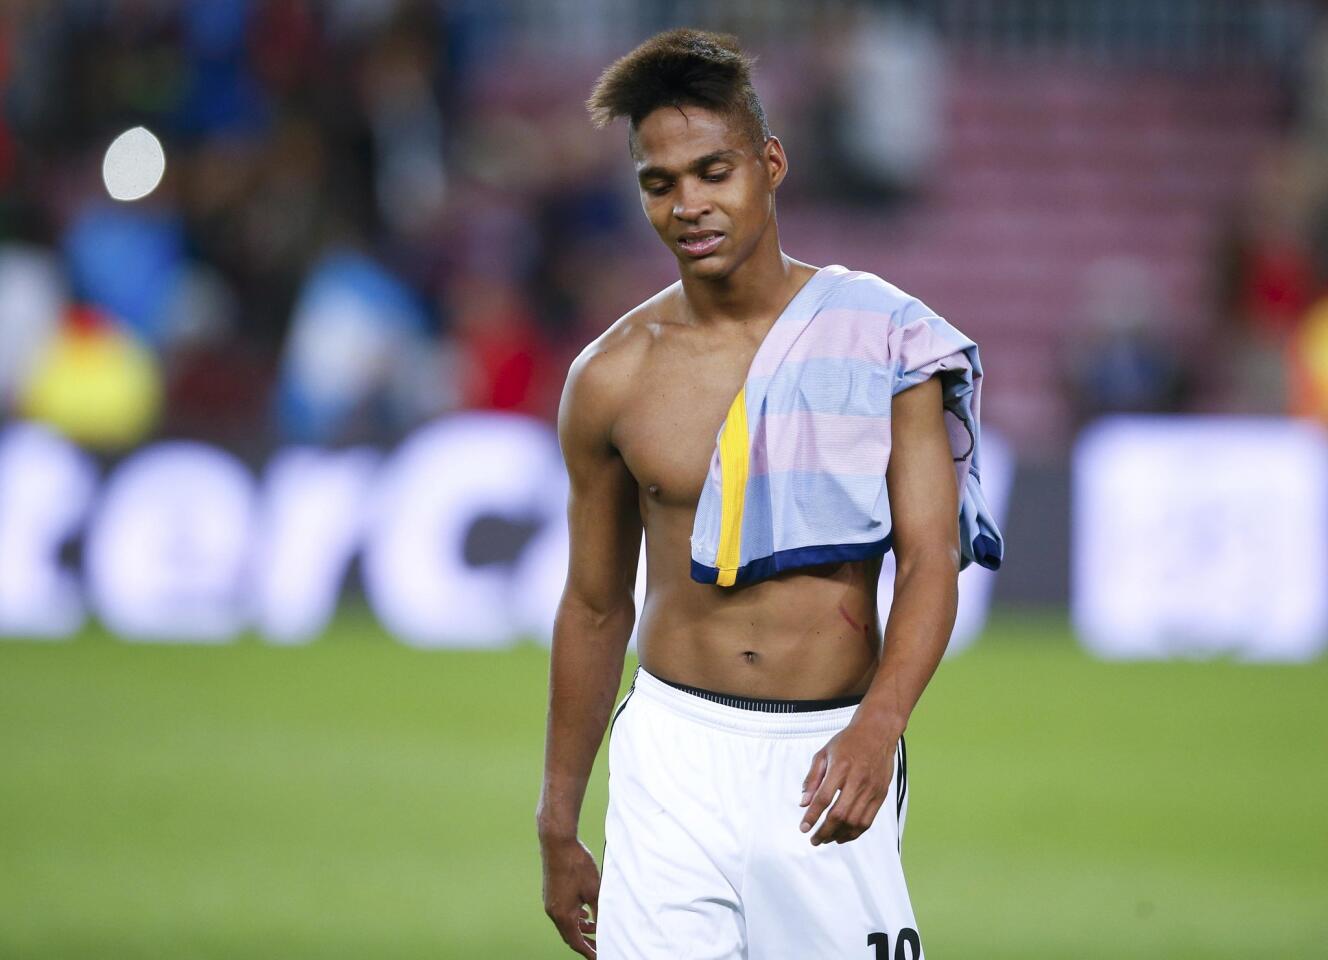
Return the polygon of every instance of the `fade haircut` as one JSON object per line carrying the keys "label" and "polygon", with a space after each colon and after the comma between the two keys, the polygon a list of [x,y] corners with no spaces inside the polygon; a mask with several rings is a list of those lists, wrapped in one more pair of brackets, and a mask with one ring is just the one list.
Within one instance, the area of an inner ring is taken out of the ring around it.
{"label": "fade haircut", "polygon": [[637,157],[637,129],[645,117],[660,107],[698,106],[713,111],[739,126],[758,151],[771,134],[763,108],[750,78],[754,58],[744,54],[734,36],[680,27],[655,35],[605,69],[593,87],[586,106],[594,125],[603,128],[621,116],[629,119],[629,149]]}

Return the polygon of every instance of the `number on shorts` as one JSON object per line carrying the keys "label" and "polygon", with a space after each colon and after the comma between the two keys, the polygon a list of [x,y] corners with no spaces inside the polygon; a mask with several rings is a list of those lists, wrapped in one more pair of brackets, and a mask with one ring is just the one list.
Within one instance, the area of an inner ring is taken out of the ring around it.
{"label": "number on shorts", "polygon": [[[920,937],[917,931],[911,928],[902,928],[898,934],[893,960],[919,960],[921,953]],[[873,932],[867,936],[867,945],[876,947],[874,960],[891,960],[889,949],[889,934],[882,932]],[[906,952],[905,946],[910,947]]]}

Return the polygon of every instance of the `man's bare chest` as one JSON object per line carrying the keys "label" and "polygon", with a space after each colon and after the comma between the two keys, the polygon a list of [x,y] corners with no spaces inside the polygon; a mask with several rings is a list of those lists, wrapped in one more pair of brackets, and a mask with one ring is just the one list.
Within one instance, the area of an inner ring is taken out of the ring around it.
{"label": "man's bare chest", "polygon": [[658,350],[638,373],[637,381],[615,424],[614,440],[627,466],[650,501],[673,506],[696,506],[715,447],[716,436],[730,407],[743,384],[759,342],[754,339],[705,349]]}

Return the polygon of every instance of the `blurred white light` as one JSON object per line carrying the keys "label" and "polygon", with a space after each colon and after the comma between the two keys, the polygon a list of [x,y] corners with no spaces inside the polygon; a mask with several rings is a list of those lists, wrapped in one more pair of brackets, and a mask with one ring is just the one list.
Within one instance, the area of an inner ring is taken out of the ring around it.
{"label": "blurred white light", "polygon": [[1116,416],[1100,420],[1080,434],[1074,453],[1071,603],[1076,628],[1089,650],[1110,658],[1151,658],[1229,655],[1249,660],[1300,661],[1320,654],[1328,643],[1328,435],[1316,424],[1286,419],[1203,416]]}
{"label": "blurred white light", "polygon": [[122,201],[138,200],[150,194],[160,183],[165,169],[164,151],[158,138],[144,127],[139,126],[128,130],[118,136],[107,149],[103,164],[103,176],[106,188],[112,198]]}
{"label": "blurred white light", "polygon": [[83,625],[85,611],[77,579],[61,560],[61,547],[77,532],[93,499],[97,483],[97,471],[92,459],[64,439],[43,427],[19,422],[0,430],[0,635],[33,639],[69,636]]}
{"label": "blurred white light", "polygon": [[[405,643],[420,647],[505,647],[523,633],[542,635],[550,631],[566,572],[566,486],[555,434],[546,424],[522,416],[497,413],[472,413],[446,419],[415,432],[386,463],[374,491],[362,565],[366,597],[381,622]],[[491,562],[477,565],[466,558],[466,542],[475,523],[482,518],[517,529],[532,527],[533,537],[513,563]]]}
{"label": "blurred white light", "polygon": [[369,520],[369,492],[378,464],[378,454],[362,448],[336,452],[302,447],[278,451],[266,471],[261,514],[255,527],[254,566],[250,592],[256,626],[267,637],[277,643],[304,643],[318,635],[334,615],[341,584]]}
{"label": "blurred white light", "polygon": [[246,624],[249,564],[256,525],[262,519],[257,510],[256,486],[247,468],[231,454],[197,442],[169,441],[143,448],[120,463],[108,479],[85,538],[84,567],[89,594],[103,623],[124,639],[169,642],[223,642],[231,640]]}

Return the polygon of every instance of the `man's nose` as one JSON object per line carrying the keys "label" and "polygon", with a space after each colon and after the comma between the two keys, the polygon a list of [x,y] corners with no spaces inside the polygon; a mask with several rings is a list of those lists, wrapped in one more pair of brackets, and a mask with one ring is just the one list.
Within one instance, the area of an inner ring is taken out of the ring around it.
{"label": "man's nose", "polygon": [[678,219],[690,222],[698,220],[709,211],[709,205],[699,188],[684,182],[679,184],[677,197],[672,213]]}

